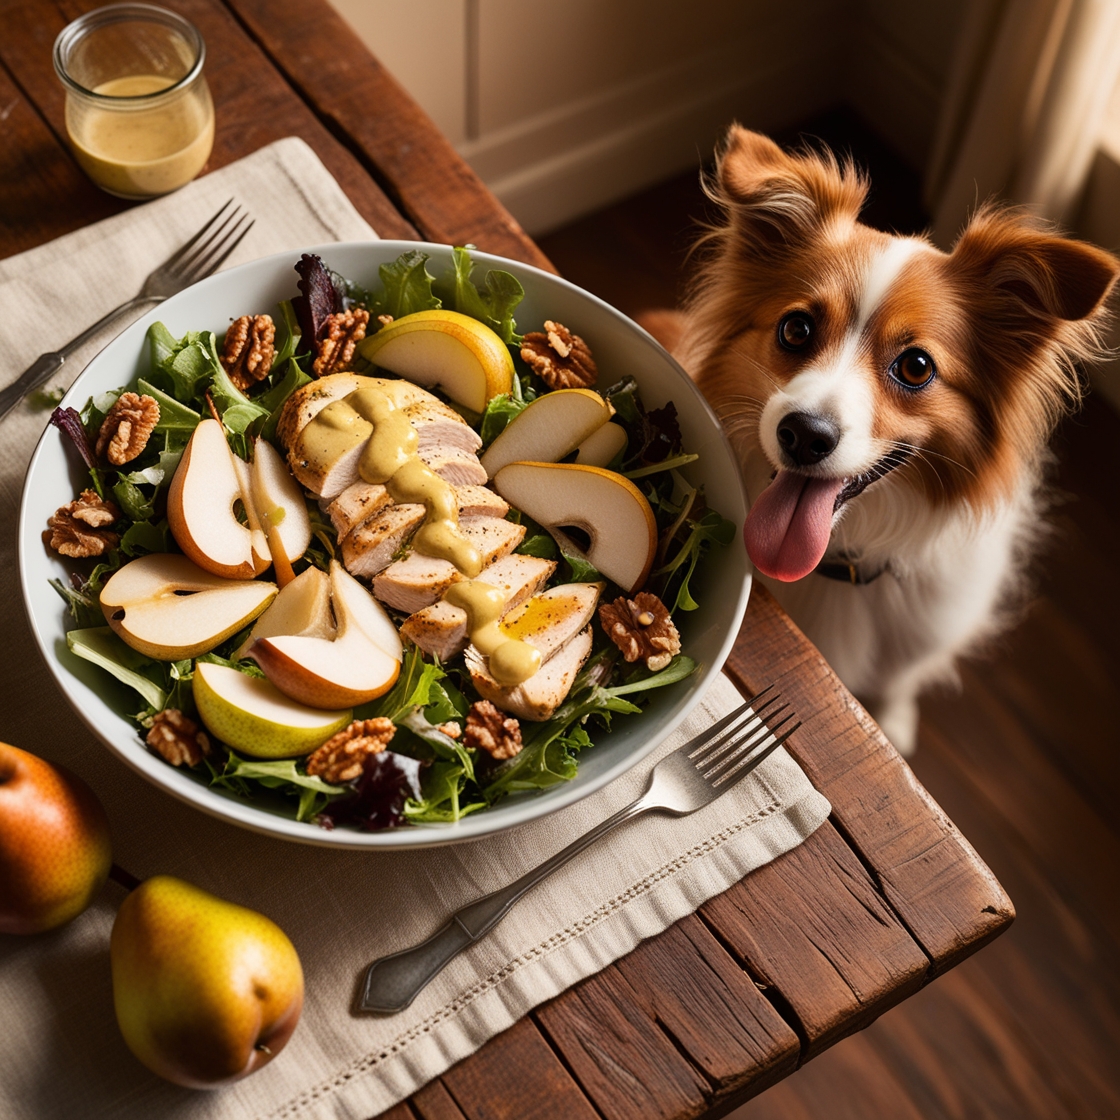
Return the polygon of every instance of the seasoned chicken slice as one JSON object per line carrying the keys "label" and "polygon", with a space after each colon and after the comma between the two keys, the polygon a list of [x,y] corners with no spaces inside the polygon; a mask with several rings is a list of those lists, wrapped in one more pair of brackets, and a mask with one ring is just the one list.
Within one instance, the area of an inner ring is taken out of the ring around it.
{"label": "seasoned chicken slice", "polygon": [[[390,397],[406,414],[418,434],[420,456],[452,484],[485,484],[486,477],[473,453],[481,447],[481,439],[460,415],[433,395],[409,382],[343,373],[329,375],[297,389],[286,403],[277,426],[278,437],[288,450],[289,465],[296,478],[313,493],[332,499],[359,479],[358,468],[364,444],[353,448],[341,457],[327,459],[307,426],[326,406],[365,386],[374,386]],[[443,474],[443,465],[452,473]]]}
{"label": "seasoned chicken slice", "polygon": [[440,477],[457,487],[469,485],[484,486],[488,480],[486,472],[474,454],[444,446],[426,449],[421,448],[418,453],[420,458]]}
{"label": "seasoned chicken slice", "polygon": [[392,504],[393,499],[384,485],[366,483],[362,479],[349,486],[330,502],[326,511],[341,541],[353,528],[369,518],[374,516],[385,507]]}
{"label": "seasoned chicken slice", "polygon": [[[466,611],[442,599],[410,616],[401,626],[401,635],[426,652],[445,662],[465,649],[469,641],[467,629],[468,616]],[[555,569],[555,562],[534,557],[511,554],[488,566],[476,578],[505,592],[507,613],[541,589]]]}
{"label": "seasoned chicken slice", "polygon": [[[330,518],[340,540],[367,519],[376,516],[394,500],[385,486],[378,484],[371,484],[360,480],[349,486],[326,506],[325,511]],[[483,516],[504,517],[508,512],[509,506],[498,494],[484,487],[467,486],[457,488],[458,510],[459,517]]]}
{"label": "seasoned chicken slice", "polygon": [[[436,602],[451,584],[464,578],[449,561],[425,556],[414,551],[393,563],[374,579],[373,590],[375,597],[393,608],[411,614]],[[464,518],[460,523],[461,532],[480,550],[484,567],[513,552],[525,536],[525,527],[497,517]]]}
{"label": "seasoned chicken slice", "polygon": [[540,651],[543,665],[590,622],[605,584],[601,582],[564,584],[535,595],[503,617],[501,624],[501,631],[509,637],[526,643]]}
{"label": "seasoned chicken slice", "polygon": [[578,672],[589,655],[592,645],[592,633],[590,625],[572,638],[531,677],[517,686],[501,686],[487,672],[484,659],[473,646],[468,648],[464,657],[475,688],[483,698],[489,700],[501,709],[523,720],[542,721],[550,718],[567,696]]}
{"label": "seasoned chicken slice", "polygon": [[360,578],[371,579],[392,563],[394,555],[406,544],[424,521],[426,510],[422,504],[402,504],[389,506],[351,531],[341,542],[341,556],[344,567],[353,575]]}

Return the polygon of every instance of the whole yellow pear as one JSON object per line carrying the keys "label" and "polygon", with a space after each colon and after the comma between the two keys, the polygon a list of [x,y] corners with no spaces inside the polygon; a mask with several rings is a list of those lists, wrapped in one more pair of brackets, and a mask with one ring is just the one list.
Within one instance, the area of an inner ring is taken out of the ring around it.
{"label": "whole yellow pear", "polygon": [[158,1076],[191,1088],[214,1088],[239,1079],[266,1065],[288,1042],[303,1008],[303,972],[294,946],[280,928],[264,915],[224,900],[179,879],[161,874],[141,882],[120,905],[111,936],[110,951],[115,1010],[122,1035],[135,1056]]}

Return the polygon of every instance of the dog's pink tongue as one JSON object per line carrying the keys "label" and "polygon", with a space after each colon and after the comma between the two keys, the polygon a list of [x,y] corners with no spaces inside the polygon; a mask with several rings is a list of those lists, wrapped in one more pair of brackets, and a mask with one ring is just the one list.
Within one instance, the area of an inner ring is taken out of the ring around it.
{"label": "dog's pink tongue", "polygon": [[843,479],[813,479],[783,469],[751,506],[744,528],[746,548],[752,561],[764,575],[787,582],[803,578],[815,568],[823,556],[829,541],[834,503],[843,483]]}

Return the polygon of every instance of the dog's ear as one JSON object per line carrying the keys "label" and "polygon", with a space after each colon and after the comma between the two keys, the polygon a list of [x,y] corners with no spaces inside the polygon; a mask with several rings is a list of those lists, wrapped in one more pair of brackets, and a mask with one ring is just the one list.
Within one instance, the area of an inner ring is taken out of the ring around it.
{"label": "dog's ear", "polygon": [[864,203],[868,187],[850,162],[840,165],[828,151],[789,154],[766,136],[733,124],[717,157],[716,198],[728,208],[736,225],[757,243],[795,242],[812,234],[828,221],[841,217],[855,222]]}
{"label": "dog's ear", "polygon": [[1104,304],[1120,272],[1120,263],[1113,255],[1089,243],[1063,238],[1021,212],[987,206],[977,212],[954,246],[951,260],[959,275],[1011,305],[1018,304],[1032,317],[1069,322],[1092,320],[1105,311]]}

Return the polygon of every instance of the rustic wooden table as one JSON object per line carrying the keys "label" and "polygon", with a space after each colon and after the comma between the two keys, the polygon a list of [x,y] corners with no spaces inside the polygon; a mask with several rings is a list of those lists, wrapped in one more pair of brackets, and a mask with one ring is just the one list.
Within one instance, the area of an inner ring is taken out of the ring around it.
{"label": "rustic wooden table", "polygon": [[[745,692],[775,680],[805,723],[789,748],[834,808],[832,818],[802,846],[760,870],[618,962],[539,1009],[386,1115],[386,1120],[468,1120],[503,1117],[628,1120],[721,1116],[899,1002],[1003,932],[1014,918],[1011,903],[994,877],[814,649],[766,592],[757,586],[727,671]],[[324,0],[162,0],[199,26],[208,46],[207,74],[218,111],[212,170],[285,136],[299,135],[311,145],[366,219],[384,236],[466,244],[549,268],[547,259]],[[50,64],[53,39],[65,24],[95,4],[87,0],[0,0],[0,258],[115,213],[126,205],[93,188],[66,147],[62,92]]]}

